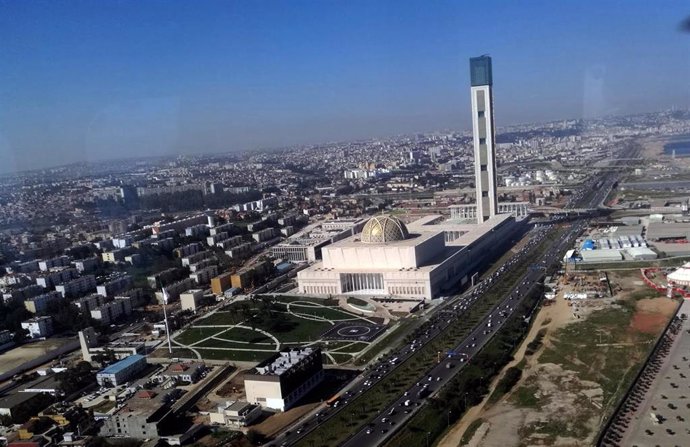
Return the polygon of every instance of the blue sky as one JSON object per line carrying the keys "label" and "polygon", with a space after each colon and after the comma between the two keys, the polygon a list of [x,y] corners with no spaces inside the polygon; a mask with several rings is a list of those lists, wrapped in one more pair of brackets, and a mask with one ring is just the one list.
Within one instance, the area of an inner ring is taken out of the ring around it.
{"label": "blue sky", "polygon": [[497,125],[657,110],[673,106],[688,107],[690,100],[690,34],[678,32],[678,24],[690,14],[690,3],[678,1],[402,1],[256,0],[238,1],[110,0],[68,1],[0,0],[0,172],[79,161],[143,155],[220,152],[439,130],[465,130],[469,128],[468,57],[488,53],[493,57]]}

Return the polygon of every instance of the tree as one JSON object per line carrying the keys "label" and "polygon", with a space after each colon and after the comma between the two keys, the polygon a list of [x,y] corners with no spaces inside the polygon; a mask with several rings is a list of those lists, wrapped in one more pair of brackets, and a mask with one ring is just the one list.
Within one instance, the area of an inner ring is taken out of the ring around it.
{"label": "tree", "polygon": [[264,443],[266,439],[265,435],[255,429],[249,429],[246,435],[248,441],[254,445],[259,445]]}
{"label": "tree", "polygon": [[6,415],[2,414],[1,416],[0,414],[0,426],[8,427],[12,425],[12,418],[10,415]]}

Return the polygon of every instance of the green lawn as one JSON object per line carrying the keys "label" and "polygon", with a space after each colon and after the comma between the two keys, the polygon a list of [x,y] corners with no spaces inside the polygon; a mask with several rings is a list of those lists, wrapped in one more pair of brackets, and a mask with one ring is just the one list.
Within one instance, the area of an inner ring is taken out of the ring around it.
{"label": "green lawn", "polygon": [[235,327],[225,331],[218,337],[229,340],[242,341],[252,343],[270,343],[275,344],[273,340],[260,332],[254,331],[250,329],[240,328]]}
{"label": "green lawn", "polygon": [[222,328],[201,328],[193,327],[188,329],[176,337],[175,340],[182,344],[189,345],[211,336],[213,336],[223,332],[225,330]]}
{"label": "green lawn", "polygon": [[211,315],[202,319],[198,320],[193,324],[198,325],[233,325],[243,321],[245,317],[242,316],[239,312],[235,311],[219,311]]}
{"label": "green lawn", "polygon": [[226,348],[247,349],[251,349],[253,348],[261,350],[270,350],[275,349],[276,346],[275,343],[265,344],[237,343],[230,342],[222,340],[214,339],[210,339],[205,341],[201,344],[193,346],[195,349],[202,348]]}
{"label": "green lawn", "polygon": [[[269,332],[282,342],[304,342],[315,341],[319,339],[322,333],[332,326],[328,323],[308,320],[291,315],[281,313],[272,318],[265,317],[259,318],[254,322],[255,327]],[[249,323],[244,324],[249,326]]]}
{"label": "green lawn", "polygon": [[331,355],[335,360],[337,362],[340,364],[345,363],[351,360],[353,356],[348,354],[330,353]]}
{"label": "green lawn", "polygon": [[345,311],[339,308],[315,307],[309,307],[298,305],[292,305],[290,308],[291,312],[304,315],[324,318],[328,320],[340,321],[360,319],[360,317],[354,314]]}
{"label": "green lawn", "polygon": [[356,353],[361,351],[366,348],[369,344],[362,342],[341,342],[344,344],[340,347],[335,347],[335,348],[330,345],[325,348],[331,353],[336,352],[351,353]]}

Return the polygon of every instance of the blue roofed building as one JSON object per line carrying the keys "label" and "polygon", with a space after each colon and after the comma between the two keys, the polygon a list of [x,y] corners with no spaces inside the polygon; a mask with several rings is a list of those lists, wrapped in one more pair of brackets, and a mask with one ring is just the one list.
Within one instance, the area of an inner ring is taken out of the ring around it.
{"label": "blue roofed building", "polygon": [[97,381],[100,386],[112,387],[120,385],[133,379],[138,377],[141,372],[146,369],[147,364],[145,356],[136,354],[137,355],[131,355],[105,368],[96,374]]}
{"label": "blue roofed building", "polygon": [[584,250],[593,250],[595,249],[595,245],[593,240],[589,239],[586,239],[582,245],[581,249]]}

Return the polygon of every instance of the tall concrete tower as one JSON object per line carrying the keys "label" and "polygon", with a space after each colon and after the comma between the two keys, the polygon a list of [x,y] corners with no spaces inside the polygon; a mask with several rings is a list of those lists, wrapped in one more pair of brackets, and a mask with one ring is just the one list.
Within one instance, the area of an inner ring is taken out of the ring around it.
{"label": "tall concrete tower", "polygon": [[477,215],[478,224],[496,215],[498,210],[495,150],[495,138],[493,108],[492,77],[492,62],[489,56],[483,56],[470,58],[471,97],[472,109],[473,142],[474,148]]}

